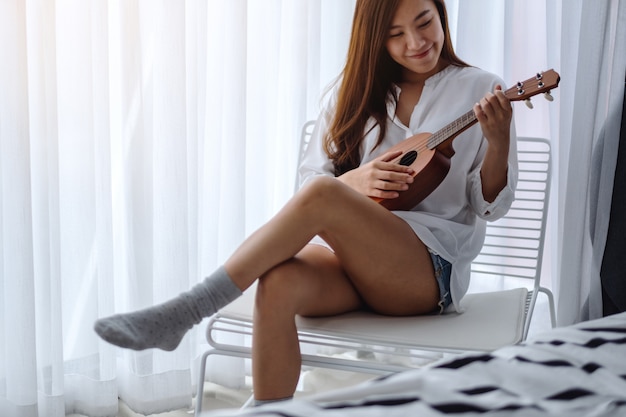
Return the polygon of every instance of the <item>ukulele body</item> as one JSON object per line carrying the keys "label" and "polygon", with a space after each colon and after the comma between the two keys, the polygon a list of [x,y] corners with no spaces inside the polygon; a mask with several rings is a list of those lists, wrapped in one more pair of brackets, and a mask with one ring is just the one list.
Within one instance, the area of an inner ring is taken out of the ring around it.
{"label": "ukulele body", "polygon": [[[413,208],[434,191],[447,175],[450,169],[450,159],[454,154],[454,150],[452,146],[452,140],[448,140],[432,149],[419,144],[426,144],[431,133],[419,133],[401,142],[388,150],[395,151],[399,150],[403,152],[394,162],[411,167],[414,171],[414,180],[406,191],[401,191],[398,197],[393,199],[373,198],[376,201],[389,210],[409,210]],[[401,161],[405,155],[420,148],[414,161],[410,163],[402,163]]]}

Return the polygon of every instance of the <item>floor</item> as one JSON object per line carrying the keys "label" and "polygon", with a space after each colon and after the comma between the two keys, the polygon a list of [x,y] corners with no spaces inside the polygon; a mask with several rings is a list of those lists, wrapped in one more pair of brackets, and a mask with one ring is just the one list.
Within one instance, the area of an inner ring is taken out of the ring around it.
{"label": "floor", "polygon": [[[369,375],[346,372],[333,371],[324,369],[312,369],[303,373],[300,390],[296,394],[296,396],[304,396],[319,392],[357,384],[373,377]],[[203,411],[222,409],[237,409],[242,407],[250,397],[251,393],[251,389],[234,390],[210,383],[206,383],[203,399]],[[188,417],[194,415],[195,398],[191,409],[184,409],[153,415],[150,417]],[[144,415],[136,413],[129,409],[124,403],[120,402],[119,412],[118,417],[144,417]],[[84,417],[74,415],[70,417]]]}

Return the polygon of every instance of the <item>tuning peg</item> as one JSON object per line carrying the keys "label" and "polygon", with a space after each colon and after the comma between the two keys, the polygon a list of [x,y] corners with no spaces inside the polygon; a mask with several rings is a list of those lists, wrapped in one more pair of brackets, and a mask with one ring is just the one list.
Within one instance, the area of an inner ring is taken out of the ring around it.
{"label": "tuning peg", "polygon": [[525,102],[526,106],[530,109],[533,109],[534,107],[530,99],[526,99]]}
{"label": "tuning peg", "polygon": [[544,98],[549,101],[552,102],[554,99],[552,95],[551,96],[550,91],[548,91],[544,93]]}

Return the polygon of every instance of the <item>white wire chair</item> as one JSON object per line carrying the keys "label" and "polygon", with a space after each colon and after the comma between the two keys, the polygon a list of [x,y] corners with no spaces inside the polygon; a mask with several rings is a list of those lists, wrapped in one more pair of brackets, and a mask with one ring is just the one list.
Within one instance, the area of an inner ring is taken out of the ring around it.
{"label": "white wire chair", "polygon": [[[551,327],[555,326],[554,300],[550,290],[541,286],[540,282],[551,174],[550,143],[546,139],[519,137],[518,143],[519,178],[515,201],[507,215],[497,221],[488,223],[484,247],[472,265],[472,279],[480,288],[486,282],[497,285],[498,290],[467,293],[462,302],[465,312],[411,317],[390,317],[364,311],[358,311],[336,316],[316,318],[295,317],[301,345],[313,345],[360,352],[356,359],[329,355],[327,349],[321,353],[302,353],[302,365],[375,374],[385,374],[405,370],[414,366],[431,352],[459,353],[469,351],[490,351],[503,346],[519,343],[527,336],[538,294],[543,293],[548,297],[551,322]],[[201,358],[196,401],[196,416],[201,413],[207,358],[213,354],[244,358],[251,358],[250,344],[221,343],[218,339],[220,334],[230,333],[251,336],[243,339],[251,340],[254,290],[252,286],[237,300],[221,310],[211,318],[206,331],[208,343],[211,347]],[[300,159],[306,149],[313,125],[309,121],[302,129]],[[386,357],[396,357],[396,361],[364,360],[358,358]]]}

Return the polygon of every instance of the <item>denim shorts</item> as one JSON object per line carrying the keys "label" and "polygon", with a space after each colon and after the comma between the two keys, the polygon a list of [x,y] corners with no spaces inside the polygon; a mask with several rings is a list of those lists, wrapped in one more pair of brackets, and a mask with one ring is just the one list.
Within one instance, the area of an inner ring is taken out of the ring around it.
{"label": "denim shorts", "polygon": [[429,248],[428,249],[433,263],[436,279],[439,287],[440,297],[440,301],[438,302],[439,310],[439,314],[442,314],[444,311],[452,302],[450,290],[451,264]]}

